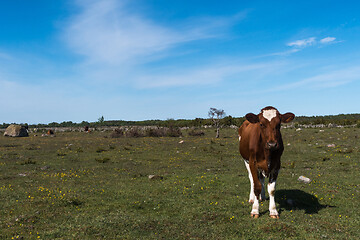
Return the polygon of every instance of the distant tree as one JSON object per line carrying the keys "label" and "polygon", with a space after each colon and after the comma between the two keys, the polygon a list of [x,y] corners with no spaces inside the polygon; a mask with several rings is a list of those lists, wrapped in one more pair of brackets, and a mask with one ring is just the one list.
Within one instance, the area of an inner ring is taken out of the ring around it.
{"label": "distant tree", "polygon": [[59,127],[59,123],[55,122],[52,122],[47,125],[50,127]]}
{"label": "distant tree", "polygon": [[216,138],[219,138],[219,133],[221,126],[221,119],[226,115],[223,109],[210,108],[208,115],[212,121],[214,126],[216,127]]}
{"label": "distant tree", "polygon": [[102,117],[98,118],[98,123],[103,124],[104,122],[104,116],[100,116]]}
{"label": "distant tree", "polygon": [[82,127],[88,126],[91,124],[87,121],[82,121],[79,125]]}
{"label": "distant tree", "polygon": [[194,126],[195,127],[201,127],[202,123],[202,119],[200,118],[195,118],[193,121],[192,119],[190,125]]}
{"label": "distant tree", "polygon": [[222,121],[225,126],[237,125],[236,124],[236,120],[230,115],[225,117],[224,117]]}

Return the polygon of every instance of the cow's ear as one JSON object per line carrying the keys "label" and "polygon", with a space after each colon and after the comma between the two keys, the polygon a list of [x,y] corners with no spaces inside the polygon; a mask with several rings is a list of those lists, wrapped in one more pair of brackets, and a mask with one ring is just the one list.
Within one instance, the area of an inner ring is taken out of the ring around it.
{"label": "cow's ear", "polygon": [[251,123],[255,123],[259,122],[259,116],[252,113],[247,113],[249,114],[246,114],[245,118]]}
{"label": "cow's ear", "polygon": [[296,116],[292,113],[288,112],[289,113],[282,114],[281,117],[281,122],[284,123],[288,123],[292,121],[295,117]]}

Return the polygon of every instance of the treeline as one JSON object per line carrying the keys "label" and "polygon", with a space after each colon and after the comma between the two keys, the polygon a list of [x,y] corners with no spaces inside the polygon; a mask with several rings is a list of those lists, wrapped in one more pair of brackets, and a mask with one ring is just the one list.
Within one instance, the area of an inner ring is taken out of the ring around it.
{"label": "treeline", "polygon": [[[115,120],[91,122],[84,121],[77,123],[70,121],[65,121],[60,123],[54,122],[46,124],[35,124],[19,123],[22,125],[27,126],[30,128],[44,128],[67,127],[83,127],[87,126],[91,128],[102,127],[108,126],[106,127],[135,126],[148,126],[171,127],[199,127],[207,125],[212,125],[211,119],[197,118],[191,120],[187,119],[179,119],[155,120],[133,121]],[[360,126],[360,114],[338,114],[340,115],[317,116],[313,116],[309,117],[305,116],[297,116],[293,122],[296,125],[314,125],[325,124],[323,125],[333,124],[345,126],[354,125]],[[243,121],[245,120],[244,117],[237,118],[232,116],[228,116],[221,119],[221,125],[226,127],[231,125],[240,126]],[[0,124],[0,128],[7,128],[11,123],[4,123]]]}
{"label": "treeline", "polygon": [[296,117],[294,123],[300,124],[303,125],[310,125],[310,124],[314,125],[318,125],[322,124],[326,125],[333,124],[344,126],[355,125],[360,126],[360,114],[340,114],[338,115],[314,116],[308,117],[302,116]]}
{"label": "treeline", "polygon": [[[211,119],[196,118],[192,120],[185,119],[181,119],[153,120],[135,121],[115,120],[91,122],[83,121],[81,123],[77,123],[70,121],[65,121],[60,123],[54,122],[47,124],[34,124],[20,123],[20,125],[27,126],[30,128],[43,128],[66,127],[83,127],[87,126],[91,128],[94,127],[106,127],[137,126],[148,126],[171,127],[200,127],[206,125],[211,125],[212,123]],[[224,126],[236,125],[240,125],[244,120],[244,118],[233,118],[232,116],[228,116],[220,120]],[[1,125],[0,123],[0,128],[7,128],[11,123],[4,123]]]}

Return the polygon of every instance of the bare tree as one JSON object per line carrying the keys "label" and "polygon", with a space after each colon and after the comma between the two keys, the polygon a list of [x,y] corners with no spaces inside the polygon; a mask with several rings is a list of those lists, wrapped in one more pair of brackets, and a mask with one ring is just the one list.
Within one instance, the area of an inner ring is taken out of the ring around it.
{"label": "bare tree", "polygon": [[216,128],[216,138],[219,138],[219,132],[221,127],[220,120],[226,115],[223,109],[210,108],[208,115],[213,122],[213,124]]}

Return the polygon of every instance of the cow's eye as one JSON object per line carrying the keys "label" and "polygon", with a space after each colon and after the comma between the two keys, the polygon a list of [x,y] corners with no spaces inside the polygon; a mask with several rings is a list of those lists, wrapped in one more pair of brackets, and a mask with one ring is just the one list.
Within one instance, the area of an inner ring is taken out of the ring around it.
{"label": "cow's eye", "polygon": [[264,125],[265,124],[260,123],[260,127],[262,127],[263,129]]}

